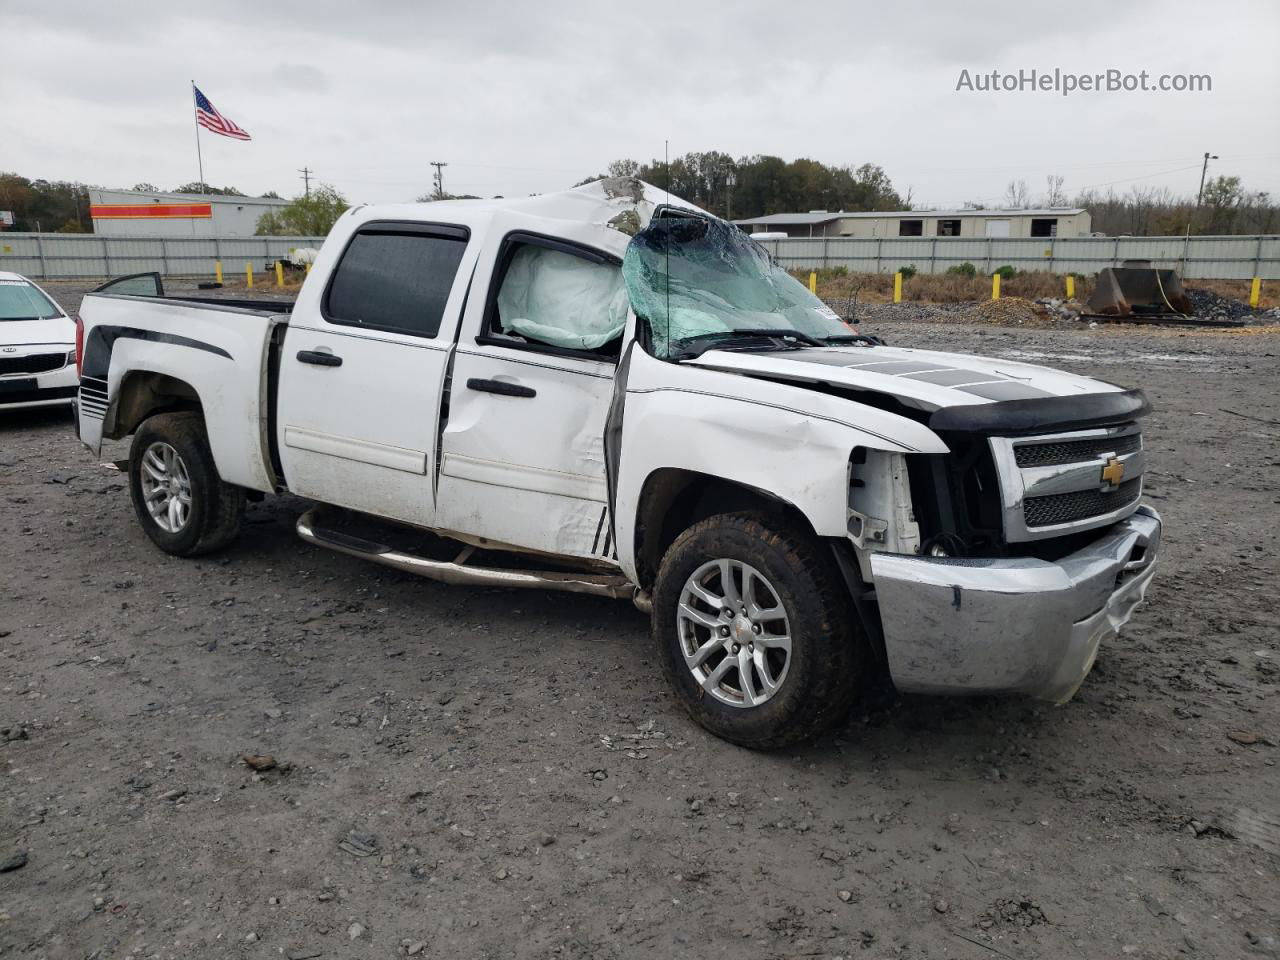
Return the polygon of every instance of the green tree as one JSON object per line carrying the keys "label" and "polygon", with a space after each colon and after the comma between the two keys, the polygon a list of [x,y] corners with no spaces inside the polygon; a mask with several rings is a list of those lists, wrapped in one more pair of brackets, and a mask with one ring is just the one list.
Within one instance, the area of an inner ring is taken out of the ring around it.
{"label": "green tree", "polygon": [[1203,193],[1203,208],[1200,212],[1196,232],[1211,235],[1234,233],[1234,224],[1238,210],[1244,200],[1244,193],[1239,176],[1218,176],[1206,182]]}
{"label": "green tree", "polygon": [[89,201],[87,189],[83,184],[64,181],[31,180],[14,173],[0,173],[0,209],[14,212],[15,221],[13,227],[15,231],[68,231],[72,224],[78,232],[92,232],[92,221],[89,215]]}
{"label": "green tree", "polygon": [[263,214],[256,224],[256,234],[262,236],[325,236],[339,217],[345,212],[350,203],[331,185],[322,184],[310,191],[309,195],[296,197],[285,207]]}
{"label": "green tree", "polygon": [[198,181],[194,181],[175,187],[174,193],[245,197],[247,195],[235,187],[228,186],[220,188]]}
{"label": "green tree", "polygon": [[658,158],[642,165],[628,159],[611,162],[608,174],[599,174],[580,181],[579,186],[609,176],[635,176],[687,199],[718,215],[748,218],[778,212],[800,212],[816,209],[860,211],[904,209],[910,204],[898,194],[884,170],[877,165],[832,166],[804,157],[789,162],[775,156],[757,155],[735,159],[721,151],[692,152],[667,162]]}

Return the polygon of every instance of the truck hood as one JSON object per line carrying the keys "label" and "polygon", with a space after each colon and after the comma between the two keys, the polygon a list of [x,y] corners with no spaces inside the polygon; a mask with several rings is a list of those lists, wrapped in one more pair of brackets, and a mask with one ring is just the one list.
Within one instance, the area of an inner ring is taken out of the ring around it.
{"label": "truck hood", "polygon": [[0,321],[0,349],[38,344],[45,345],[54,344],[71,346],[75,341],[75,325],[72,320],[64,316],[30,320],[12,320]]}
{"label": "truck hood", "polygon": [[1123,387],[1033,364],[967,355],[896,347],[855,345],[847,347],[814,348],[763,353],[713,350],[682,363],[752,377],[806,384],[820,383],[889,395],[913,407],[930,412],[949,407],[989,404],[994,402],[1123,392]]}

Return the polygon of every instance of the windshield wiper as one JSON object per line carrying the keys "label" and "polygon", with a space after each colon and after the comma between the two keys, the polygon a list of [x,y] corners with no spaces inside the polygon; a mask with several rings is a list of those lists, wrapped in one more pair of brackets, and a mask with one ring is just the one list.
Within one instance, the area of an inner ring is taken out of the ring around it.
{"label": "windshield wiper", "polygon": [[749,339],[790,340],[796,343],[787,345],[782,349],[797,349],[800,345],[822,347],[824,342],[797,330],[786,328],[743,328],[724,331],[715,331],[683,338],[675,342],[676,349],[674,356],[680,359],[696,358],[706,351],[714,348],[726,341]]}
{"label": "windshield wiper", "polygon": [[884,345],[884,341],[881,338],[866,334],[844,334],[831,336],[822,338],[822,341],[827,344],[856,343],[863,343],[869,346]]}

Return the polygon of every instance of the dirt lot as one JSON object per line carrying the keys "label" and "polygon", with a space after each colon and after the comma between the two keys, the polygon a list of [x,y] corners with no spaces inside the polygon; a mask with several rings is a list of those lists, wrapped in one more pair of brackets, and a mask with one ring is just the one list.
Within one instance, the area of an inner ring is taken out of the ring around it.
{"label": "dirt lot", "polygon": [[[864,957],[1047,958],[1276,956],[1280,949],[1280,643],[1278,637],[1280,458],[1280,336],[1124,330],[1027,330],[883,323],[869,329],[896,343],[965,350],[1056,365],[1147,388],[1159,411],[1147,423],[1149,497],[1167,520],[1162,571],[1127,635],[1108,646],[1077,699],[1061,709],[1019,700],[892,698],[862,705],[833,736],[786,754],[752,754],[711,738],[686,720],[661,683],[643,617],[623,602],[437,585],[300,544],[291,528],[304,503],[286,497],[251,506],[244,536],[222,556],[183,562],[154,550],[134,521],[122,479],[79,446],[67,414],[0,415],[0,723],[0,863],[25,850],[26,865],[0,874],[0,956],[61,958],[320,957]],[[255,774],[240,755],[273,754],[282,767]]]}

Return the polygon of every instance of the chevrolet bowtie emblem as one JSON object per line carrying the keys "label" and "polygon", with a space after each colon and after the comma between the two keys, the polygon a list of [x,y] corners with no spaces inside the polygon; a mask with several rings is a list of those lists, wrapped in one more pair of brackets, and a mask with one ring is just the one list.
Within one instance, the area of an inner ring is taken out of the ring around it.
{"label": "chevrolet bowtie emblem", "polygon": [[1124,464],[1118,458],[1113,456],[1106,463],[1101,471],[1101,482],[1108,485],[1113,488],[1118,487],[1124,478],[1125,470]]}

